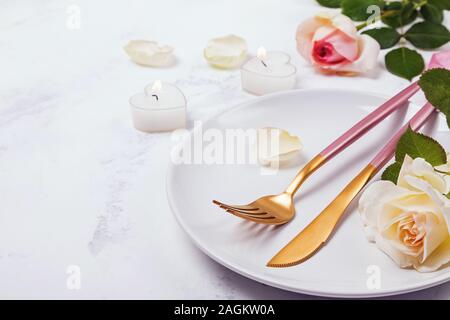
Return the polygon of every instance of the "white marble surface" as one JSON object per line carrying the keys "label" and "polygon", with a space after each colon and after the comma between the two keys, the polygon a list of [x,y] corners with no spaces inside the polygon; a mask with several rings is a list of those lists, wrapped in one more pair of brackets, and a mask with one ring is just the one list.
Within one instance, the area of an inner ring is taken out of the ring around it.
{"label": "white marble surface", "polygon": [[[235,71],[219,71],[206,66],[201,51],[209,38],[234,32],[247,39],[252,53],[260,46],[289,52],[299,70],[298,88],[341,87],[392,94],[407,85],[406,81],[388,74],[380,67],[375,73],[355,79],[319,75],[306,65],[295,52],[294,32],[299,21],[321,10],[314,0],[213,1],[207,0],[176,1],[172,0],[128,1],[0,0],[0,11],[0,298],[135,298],[290,299],[307,299],[312,297],[281,291],[246,279],[215,263],[194,247],[175,221],[168,207],[165,194],[165,176],[171,144],[169,134],[143,134],[132,129],[127,99],[155,79],[177,83],[185,93],[189,102],[189,126],[195,120],[204,119],[252,96],[241,91],[239,73]],[[121,48],[129,39],[148,38],[175,46],[178,63],[169,69],[149,69],[132,64]],[[438,287],[395,298],[427,298],[450,299],[450,283]],[[68,290],[66,269],[71,265],[78,265],[81,271],[81,289]],[[80,29],[67,27],[71,5],[80,9]]]}

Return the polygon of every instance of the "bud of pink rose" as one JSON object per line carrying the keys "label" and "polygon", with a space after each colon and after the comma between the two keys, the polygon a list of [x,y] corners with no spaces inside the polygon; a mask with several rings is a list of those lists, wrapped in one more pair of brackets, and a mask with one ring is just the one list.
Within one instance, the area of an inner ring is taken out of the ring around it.
{"label": "bud of pink rose", "polygon": [[334,15],[326,14],[321,14],[305,21],[299,25],[296,36],[298,52],[309,62],[313,65],[323,70],[339,73],[362,73],[373,69],[376,65],[377,59],[380,49],[378,42],[369,36],[358,34],[356,28],[350,18],[341,14]]}

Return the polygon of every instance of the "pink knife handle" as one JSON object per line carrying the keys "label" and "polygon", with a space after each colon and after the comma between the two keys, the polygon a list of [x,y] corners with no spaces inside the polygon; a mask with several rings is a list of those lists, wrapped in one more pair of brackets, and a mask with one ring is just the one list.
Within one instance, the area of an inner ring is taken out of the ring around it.
{"label": "pink knife handle", "polygon": [[320,153],[327,161],[332,158],[361,137],[367,132],[383,120],[394,111],[405,105],[406,101],[420,89],[419,84],[415,82],[387,101],[356,124],[350,129],[343,134],[327,147]]}
{"label": "pink knife handle", "polygon": [[408,128],[409,125],[414,132],[420,129],[427,120],[433,113],[435,109],[429,102],[421,108],[411,120],[400,129],[397,132],[391,139],[375,157],[370,163],[379,170],[391,159],[395,152],[397,144],[399,140],[403,134]]}

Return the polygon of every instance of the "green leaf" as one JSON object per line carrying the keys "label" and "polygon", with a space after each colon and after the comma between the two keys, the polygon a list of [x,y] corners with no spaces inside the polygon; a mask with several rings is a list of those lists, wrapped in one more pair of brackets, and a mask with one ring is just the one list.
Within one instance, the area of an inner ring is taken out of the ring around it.
{"label": "green leaf", "polygon": [[421,55],[415,51],[407,48],[399,48],[391,51],[385,56],[385,62],[387,70],[391,73],[411,81],[414,77],[422,73],[425,67],[424,61]]}
{"label": "green leaf", "polygon": [[426,71],[421,77],[419,81],[419,84],[425,95],[428,101],[435,107],[445,114],[447,118],[447,123],[450,129],[450,71],[446,69],[437,68]]}
{"label": "green leaf", "polygon": [[446,153],[443,147],[435,140],[423,134],[414,132],[411,128],[408,128],[406,132],[402,136],[399,141],[397,145],[396,156],[395,154],[396,161],[402,163],[406,154],[413,158],[419,158],[419,157],[424,159],[433,166],[441,165],[447,163],[447,158]]}
{"label": "green leaf", "polygon": [[384,0],[342,0],[341,7],[342,5],[342,13],[346,15],[355,21],[364,21],[368,19],[372,14],[367,12],[369,6],[375,5],[383,9],[384,5]]}
{"label": "green leaf", "polygon": [[434,49],[440,47],[450,41],[450,33],[446,27],[440,24],[434,23],[428,21],[424,21],[416,24],[411,27],[404,35],[406,39],[418,48],[425,49]]}
{"label": "green leaf", "polygon": [[420,8],[420,12],[423,18],[428,21],[436,23],[441,23],[443,20],[444,15],[443,14],[443,10],[432,4],[426,4]]}
{"label": "green leaf", "polygon": [[428,0],[428,3],[433,5],[443,10],[450,10],[450,0]]}
{"label": "green leaf", "polygon": [[394,28],[398,28],[409,24],[416,20],[418,15],[418,11],[417,11],[412,3],[408,3],[403,5],[402,5],[400,9],[389,10],[384,12],[384,17],[382,17],[382,21],[386,24]]}
{"label": "green leaf", "polygon": [[321,5],[325,7],[332,8],[339,8],[341,5],[341,0],[317,0],[317,2]]}
{"label": "green leaf", "polygon": [[397,184],[398,179],[401,168],[401,163],[397,162],[395,162],[386,168],[382,174],[382,175],[381,179],[384,180],[392,181],[393,183]]}
{"label": "green leaf", "polygon": [[446,197],[450,199],[450,191],[446,196]]}
{"label": "green leaf", "polygon": [[391,28],[375,28],[377,29],[372,29],[364,31],[363,34],[367,34],[373,38],[380,44],[380,49],[384,49],[392,47],[397,44],[401,37],[401,36],[395,29]]}

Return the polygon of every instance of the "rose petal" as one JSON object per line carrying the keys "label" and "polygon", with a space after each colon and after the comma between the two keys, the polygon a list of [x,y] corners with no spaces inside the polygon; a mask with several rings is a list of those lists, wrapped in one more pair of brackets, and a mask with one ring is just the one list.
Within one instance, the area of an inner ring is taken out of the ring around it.
{"label": "rose petal", "polygon": [[316,14],[314,18],[321,21],[323,25],[324,24],[330,24],[332,20],[332,19],[337,15],[328,11],[324,11],[317,14]]}
{"label": "rose petal", "polygon": [[258,130],[258,160],[263,165],[269,165],[274,162],[278,163],[282,163],[292,159],[292,158],[296,156],[303,146],[300,140],[297,136],[290,135],[288,131],[278,128],[266,127]]}
{"label": "rose petal", "polygon": [[204,56],[209,64],[215,67],[227,69],[239,67],[245,59],[247,55],[247,44],[245,40],[240,37],[233,35],[227,35],[229,36],[220,37],[209,40],[208,44],[204,50]]}
{"label": "rose petal", "polygon": [[415,269],[421,272],[430,272],[435,271],[444,265],[450,262],[450,235],[445,241],[440,244],[426,260],[421,263],[416,262],[414,265]]}
{"label": "rose petal", "polygon": [[448,51],[444,51],[433,54],[428,67],[429,69],[436,68],[443,68],[450,69],[450,50],[446,50]]}
{"label": "rose petal", "polygon": [[298,52],[308,61],[311,62],[311,53],[313,45],[312,40],[317,29],[329,23],[327,19],[323,18],[314,17],[306,20],[298,26],[296,35],[297,47]]}
{"label": "rose petal", "polygon": [[449,233],[445,223],[443,223],[442,218],[437,216],[432,213],[428,213],[424,215],[426,218],[425,224],[426,235],[424,241],[424,247],[423,256],[421,262],[425,261],[434,251],[435,249],[449,237]]}
{"label": "rose petal", "polygon": [[355,61],[358,56],[358,46],[355,40],[339,30],[335,30],[335,31],[324,38],[325,41],[332,44],[335,50],[341,55],[351,62]]}
{"label": "rose petal", "polygon": [[355,39],[357,38],[357,31],[355,26],[352,21],[348,16],[340,14],[337,15],[332,18],[332,25],[336,28],[344,33],[349,37]]}
{"label": "rose petal", "polygon": [[332,66],[329,68],[337,71],[341,72],[356,73],[363,73],[373,69],[376,65],[380,49],[378,42],[371,37],[366,35],[361,35],[358,39],[358,45],[360,54],[356,60],[351,63],[347,64]]}
{"label": "rose petal", "polygon": [[442,171],[440,172],[450,173],[450,153],[447,153],[447,163],[439,166],[433,167],[437,170]]}
{"label": "rose petal", "polygon": [[408,179],[405,177],[412,176],[422,179],[427,182],[434,188],[443,194],[445,194],[448,188],[447,183],[443,176],[435,171],[433,167],[427,162],[422,158],[417,158],[413,160],[409,155],[406,155],[399,174],[398,185],[407,188],[411,189],[412,186],[408,183]]}
{"label": "rose petal", "polygon": [[358,209],[360,213],[363,220],[364,224],[372,226],[377,226],[377,217],[379,213],[382,208],[379,207],[385,203],[385,198],[396,193],[391,191],[398,188],[390,181],[377,181],[368,186],[360,197]]}
{"label": "rose petal", "polygon": [[[444,195],[446,195],[450,193],[450,175],[446,175],[445,174],[444,179],[446,183],[447,187],[444,193]],[[449,173],[450,173],[450,171],[446,171]]]}
{"label": "rose petal", "polygon": [[410,247],[405,245],[405,244],[399,236],[398,225],[401,221],[410,218],[414,214],[410,212],[402,212],[397,215],[391,220],[389,222],[384,228],[380,230],[380,234],[384,239],[389,240],[389,244],[396,250],[408,256],[416,258],[420,257],[423,251],[423,247]]}
{"label": "rose petal", "polygon": [[141,65],[153,67],[159,67],[168,66],[172,64],[173,60],[173,53],[172,55],[174,49],[170,46],[164,45],[159,45],[156,41],[138,40],[131,40],[124,48],[125,51],[134,62]]}
{"label": "rose petal", "polygon": [[315,32],[312,38],[312,42],[323,40],[338,30],[329,26],[320,26]]}
{"label": "rose petal", "polygon": [[395,246],[392,245],[392,241],[385,239],[379,234],[378,234],[375,241],[378,248],[385,253],[398,265],[402,268],[406,268],[411,266],[416,263],[417,263],[418,259],[419,258],[414,257],[404,254],[398,250],[395,249]]}
{"label": "rose petal", "polygon": [[[402,212],[430,212],[436,210],[436,203],[434,203],[432,198],[428,194],[418,191],[414,192],[407,189],[401,188],[408,191],[405,192],[408,192],[406,196],[400,196],[391,200],[389,203],[389,206],[398,210]],[[383,215],[388,217],[383,220],[386,224],[390,223],[389,219],[393,217],[386,214]]]}
{"label": "rose petal", "polygon": [[405,177],[411,185],[417,189],[422,191],[428,195],[433,201],[435,205],[435,211],[438,207],[445,220],[447,225],[448,231],[450,234],[450,200],[446,197],[438,192],[427,182],[412,176]]}

